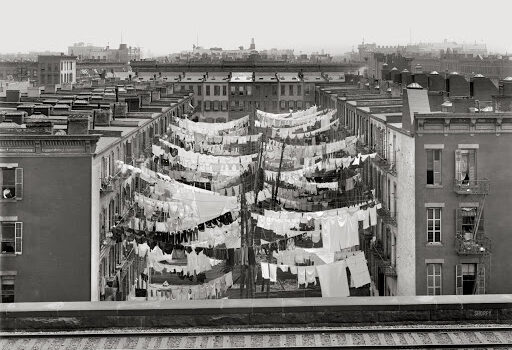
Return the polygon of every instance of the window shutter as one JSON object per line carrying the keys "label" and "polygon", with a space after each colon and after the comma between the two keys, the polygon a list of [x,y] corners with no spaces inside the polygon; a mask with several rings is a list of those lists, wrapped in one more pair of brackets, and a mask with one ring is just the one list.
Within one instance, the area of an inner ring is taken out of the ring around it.
{"label": "window shutter", "polygon": [[468,170],[470,182],[474,184],[474,182],[476,179],[476,150],[469,150],[468,155]]}
{"label": "window shutter", "polygon": [[125,163],[131,165],[132,163],[132,143],[127,141],[126,146]]}
{"label": "window shutter", "polygon": [[434,184],[441,184],[441,151],[439,150],[433,150],[433,166],[434,180]]}
{"label": "window shutter", "polygon": [[477,264],[477,281],[476,294],[485,294],[485,265],[483,264]]}
{"label": "window shutter", "polygon": [[23,168],[16,168],[15,171],[15,194],[17,199],[21,199],[23,196]]}
{"label": "window shutter", "polygon": [[457,209],[455,209],[456,223],[456,234],[462,234],[462,220],[461,209],[459,208]]}
{"label": "window shutter", "polygon": [[456,267],[456,295],[462,295],[463,293],[463,283],[462,270],[462,266],[461,264],[457,264]]}
{"label": "window shutter", "polygon": [[22,226],[23,226],[22,222],[16,222],[15,225],[15,254],[22,254]]}
{"label": "window shutter", "polygon": [[455,174],[456,180],[460,181],[464,178],[463,177],[461,174],[461,164],[462,154],[461,150],[455,150]]}

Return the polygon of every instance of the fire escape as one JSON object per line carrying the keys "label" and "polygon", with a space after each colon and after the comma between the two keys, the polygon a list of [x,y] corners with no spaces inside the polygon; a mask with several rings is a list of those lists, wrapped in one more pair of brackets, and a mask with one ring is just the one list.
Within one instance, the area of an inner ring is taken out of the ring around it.
{"label": "fire escape", "polygon": [[490,253],[491,243],[489,238],[486,234],[484,226],[484,219],[483,214],[486,198],[489,192],[490,184],[489,180],[484,179],[478,180],[454,180],[454,191],[466,201],[477,202],[479,206],[471,208],[460,208],[456,210],[456,240],[455,245],[457,254],[462,255],[486,255]]}

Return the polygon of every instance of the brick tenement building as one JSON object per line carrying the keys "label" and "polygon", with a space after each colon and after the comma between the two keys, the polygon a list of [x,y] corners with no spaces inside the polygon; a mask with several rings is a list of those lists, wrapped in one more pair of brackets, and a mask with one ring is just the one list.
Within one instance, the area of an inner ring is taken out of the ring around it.
{"label": "brick tenement building", "polygon": [[[512,197],[507,159],[512,149],[512,112],[485,112],[475,113],[468,107],[462,112],[434,112],[436,100],[429,99],[429,92],[414,84],[403,91],[402,104],[395,104],[390,97],[373,97],[363,90],[360,98],[352,96],[338,97],[337,109],[342,123],[349,132],[359,136],[362,149],[376,151],[379,155],[365,172],[364,179],[370,183],[383,203],[383,210],[378,211],[380,223],[373,232],[366,232],[364,249],[373,253],[371,258],[373,279],[381,295],[411,295],[511,293],[512,283],[507,277],[508,268],[512,263],[508,249],[511,243],[508,233],[512,220],[508,212]],[[375,235],[377,241],[368,240]],[[506,92],[500,95],[506,100]]]}
{"label": "brick tenement building", "polygon": [[[134,165],[148,157],[153,138],[164,133],[173,116],[180,116],[189,111],[190,96],[161,94],[165,86],[139,90],[137,112],[123,112],[123,101],[105,107],[103,92],[99,109],[96,104],[75,104],[83,109],[59,110],[56,105],[46,105],[47,114],[27,117],[26,106],[17,111],[9,107],[12,103],[0,102],[0,162],[2,199],[0,199],[1,251],[0,260],[2,302],[96,301],[105,298],[99,285],[103,277],[107,284],[119,277],[113,300],[125,300],[134,282],[137,267],[134,263],[134,253],[108,235],[109,230],[130,207],[133,199],[134,181],[127,181],[116,172],[116,159]],[[74,90],[82,102],[92,97],[93,89]],[[36,104],[46,100],[48,95],[30,100]],[[96,88],[95,96],[100,96]]]}

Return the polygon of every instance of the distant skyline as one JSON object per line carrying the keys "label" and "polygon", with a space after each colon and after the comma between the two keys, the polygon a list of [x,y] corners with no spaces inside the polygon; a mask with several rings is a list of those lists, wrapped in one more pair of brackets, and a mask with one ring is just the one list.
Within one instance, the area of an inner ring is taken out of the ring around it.
{"label": "distant skyline", "polygon": [[95,45],[117,47],[122,39],[128,45],[142,47],[144,54],[163,55],[191,49],[198,39],[199,46],[235,49],[242,44],[246,49],[254,36],[257,50],[276,48],[293,49],[297,54],[324,50],[334,55],[345,53],[364,41],[381,45],[402,45],[412,42],[439,42],[446,39],[460,43],[485,43],[489,52],[512,53],[512,40],[506,30],[512,10],[512,2],[492,0],[483,1],[445,1],[437,0],[412,2],[403,0],[352,2],[329,0],[304,1],[280,0],[239,1],[233,0],[197,0],[193,2],[156,0],[137,1],[127,0],[102,1],[98,0],[79,1],[67,0],[27,0],[22,3],[8,2],[1,4],[3,33],[0,37],[0,53],[13,53],[35,51],[47,51],[67,52],[67,47],[77,42],[91,43]]}

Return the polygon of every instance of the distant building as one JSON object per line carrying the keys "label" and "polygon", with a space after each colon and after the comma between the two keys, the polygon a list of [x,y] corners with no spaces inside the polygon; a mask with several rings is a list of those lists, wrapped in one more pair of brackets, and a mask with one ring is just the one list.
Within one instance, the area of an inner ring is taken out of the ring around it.
{"label": "distant building", "polygon": [[76,82],[76,56],[68,56],[61,54],[62,55],[42,56],[38,56],[38,75],[39,85],[47,86],[48,85],[71,84]]}
{"label": "distant building", "polygon": [[136,47],[128,47],[127,44],[120,44],[118,49],[113,49],[108,46],[106,48],[92,45],[81,42],[68,47],[68,54],[76,56],[79,61],[88,60],[95,60],[111,62],[127,63],[134,60],[140,60],[141,56],[140,48]]}

